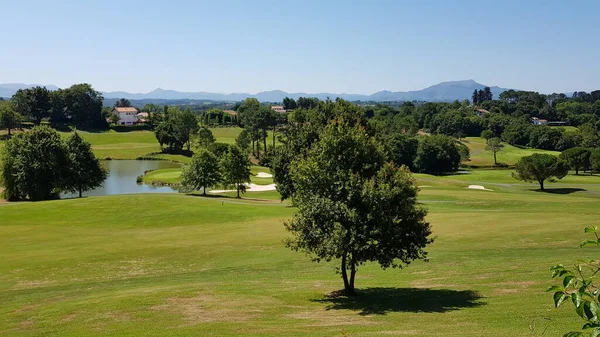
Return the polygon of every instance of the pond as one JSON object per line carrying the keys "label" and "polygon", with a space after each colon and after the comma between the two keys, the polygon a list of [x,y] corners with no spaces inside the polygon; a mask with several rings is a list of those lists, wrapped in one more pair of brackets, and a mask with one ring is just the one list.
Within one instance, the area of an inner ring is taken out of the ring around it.
{"label": "pond", "polygon": [[[138,184],[136,181],[137,177],[144,174],[144,172],[151,170],[180,167],[181,165],[170,161],[152,160],[109,160],[101,162],[109,171],[109,176],[101,187],[83,193],[84,196],[96,196],[126,194],[149,193],[178,193],[177,189],[169,186],[155,186],[144,184]],[[65,194],[61,197],[66,198],[76,197],[78,194]]]}

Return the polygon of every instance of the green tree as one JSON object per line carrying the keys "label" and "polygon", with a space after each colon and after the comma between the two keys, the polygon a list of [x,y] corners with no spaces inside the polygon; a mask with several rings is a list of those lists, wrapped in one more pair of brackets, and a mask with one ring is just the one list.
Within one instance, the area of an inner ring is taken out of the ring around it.
{"label": "green tree", "polygon": [[591,152],[589,162],[590,160],[590,165],[592,170],[597,172],[600,171],[600,149],[592,149]]}
{"label": "green tree", "polygon": [[[583,260],[586,262],[581,262],[575,265],[574,268],[567,268],[560,264],[556,265],[551,268],[553,278],[561,279],[561,284],[548,287],[547,291],[552,293],[555,307],[558,308],[562,304],[571,300],[574,306],[575,312],[585,323],[580,330],[566,333],[562,337],[579,337],[598,336],[600,333],[600,301],[598,294],[600,291],[600,287],[596,284],[595,277],[600,271],[600,263],[596,260]],[[597,247],[600,246],[600,238],[598,230],[598,226],[590,226],[585,228],[585,233],[590,233],[594,235],[593,239],[583,241],[579,247],[593,246]]]}
{"label": "green tree", "polygon": [[397,168],[391,163],[383,165],[385,158],[382,146],[359,126],[352,127],[347,124],[338,122],[327,127],[321,138],[306,160],[300,161],[292,170],[292,178],[295,186],[294,203],[299,209],[292,219],[284,224],[293,236],[285,242],[289,248],[309,253],[315,261],[341,260],[340,270],[344,284],[344,292],[348,295],[355,295],[355,275],[359,266],[369,261],[377,261],[382,268],[395,267],[401,268],[415,259],[425,258],[427,254],[423,248],[432,241],[429,237],[431,233],[430,226],[424,219],[426,211],[418,206],[416,197],[418,189],[409,171]]}
{"label": "green tree", "polygon": [[112,123],[116,125],[119,123],[120,119],[119,115],[115,113],[110,113],[108,117],[108,118],[110,121]]}
{"label": "green tree", "polygon": [[10,104],[2,104],[0,107],[0,129],[7,129],[9,138],[11,135],[11,130],[16,128],[20,126],[21,120],[21,116],[14,110]]}
{"label": "green tree", "polygon": [[129,100],[125,98],[122,98],[115,102],[114,106],[117,107],[130,107],[132,106],[130,101]]}
{"label": "green tree", "polygon": [[201,149],[198,153],[194,154],[190,163],[183,170],[182,174],[181,185],[186,189],[192,191],[203,189],[203,195],[206,195],[206,187],[216,186],[222,179],[220,171],[219,162],[217,156],[211,152],[205,149]]}
{"label": "green tree", "polygon": [[190,151],[191,145],[191,141],[192,137],[198,130],[198,121],[196,117],[188,107],[180,115],[182,130],[185,134],[186,141],[185,142],[188,151]]}
{"label": "green tree", "polygon": [[77,132],[73,132],[66,141],[66,147],[69,157],[68,173],[66,176],[64,190],[71,192],[77,192],[81,199],[83,192],[93,189],[102,185],[107,178],[108,172],[101,165],[99,161],[94,154],[89,143],[83,140]]}
{"label": "green tree", "polygon": [[221,161],[222,172],[225,184],[230,185],[236,185],[237,197],[240,198],[240,191],[245,192],[245,188],[244,183],[249,183],[251,175],[251,162],[239,147],[235,146],[231,146],[228,152],[225,153]]}
{"label": "green tree", "polygon": [[293,110],[297,108],[297,106],[296,102],[293,98],[285,97],[283,100],[283,105],[284,109],[289,110]]}
{"label": "green tree", "polygon": [[288,147],[278,146],[273,151],[271,161],[271,171],[273,175],[273,180],[276,185],[276,190],[279,192],[281,201],[291,198],[295,191],[290,170],[295,156]]}
{"label": "green tree", "polygon": [[489,139],[488,138],[486,145],[486,150],[490,151],[493,153],[494,159],[494,166],[498,165],[497,160],[497,153],[501,151],[504,146],[501,141],[500,138],[494,137]]}
{"label": "green tree", "polygon": [[164,145],[168,146],[165,151],[175,153],[181,151],[184,145],[189,141],[190,131],[189,125],[184,124],[183,114],[179,108],[170,107],[166,107],[165,112],[166,111],[164,120],[158,124],[154,131],[157,139],[164,152]]}
{"label": "green tree", "polygon": [[240,134],[236,137],[236,145],[245,152],[248,152],[249,149],[252,141],[250,133],[245,129],[243,129]]}
{"label": "green tree", "polygon": [[12,98],[15,110],[21,115],[31,119],[36,125],[40,125],[43,118],[50,117],[51,104],[50,91],[43,87],[37,87],[18,90]]}
{"label": "green tree", "polygon": [[515,171],[512,175],[514,179],[530,182],[538,182],[542,191],[544,190],[544,181],[546,180],[555,178],[560,179],[567,175],[569,169],[567,163],[557,157],[552,155],[535,153],[533,155],[522,157],[515,166]]}
{"label": "green tree", "polygon": [[398,166],[406,165],[408,167],[413,171],[415,167],[414,162],[417,156],[417,151],[419,142],[417,138],[409,136],[405,134],[395,133],[387,138],[385,142],[388,155],[388,159],[394,162]]}
{"label": "green tree", "polygon": [[447,172],[452,172],[457,170],[461,161],[461,155],[455,141],[450,137],[442,135],[433,135],[431,136],[420,137],[417,152],[417,156],[415,160],[415,167],[421,172],[432,174],[439,174]]}
{"label": "green tree", "polygon": [[211,144],[215,143],[216,140],[211,130],[206,126],[200,126],[197,132],[197,136],[199,145],[204,148],[209,148]]}
{"label": "green tree", "polygon": [[2,184],[5,188],[4,193],[5,199],[12,201],[28,199],[34,201],[57,198],[60,191],[65,184],[65,178],[70,162],[68,153],[64,142],[55,130],[47,126],[36,126],[29,132],[18,134],[6,142],[0,162],[0,168]]}
{"label": "green tree", "polygon": [[494,133],[493,131],[488,129],[481,132],[481,138],[485,139],[486,141],[486,142],[490,139],[494,137]]}
{"label": "green tree", "polygon": [[88,83],[74,85],[69,88],[64,90],[64,95],[65,113],[73,123],[86,127],[103,128],[107,127],[107,122],[102,112],[103,102],[103,97],[101,93],[97,91]]}
{"label": "green tree", "polygon": [[581,147],[575,147],[566,150],[561,153],[559,157],[567,163],[571,169],[575,170],[577,176],[580,169],[585,169],[589,168],[590,164],[590,160],[591,150]]}

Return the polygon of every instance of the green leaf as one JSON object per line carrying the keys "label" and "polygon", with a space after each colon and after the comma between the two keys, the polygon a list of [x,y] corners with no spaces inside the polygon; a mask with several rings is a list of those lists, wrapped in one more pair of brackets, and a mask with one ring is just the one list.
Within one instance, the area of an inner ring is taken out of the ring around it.
{"label": "green leaf", "polygon": [[565,276],[563,280],[563,285],[565,288],[570,286],[575,278],[574,276],[570,275],[566,276]]}
{"label": "green leaf", "polygon": [[574,293],[571,295],[573,303],[576,306],[574,307],[579,307],[581,304],[581,295],[578,293]]}
{"label": "green leaf", "polygon": [[546,291],[547,292],[559,292],[564,291],[564,287],[563,289],[562,287],[555,285],[548,287]]}
{"label": "green leaf", "polygon": [[598,231],[598,227],[596,226],[587,226],[584,231],[584,233],[594,233]]}
{"label": "green leaf", "polygon": [[553,296],[555,306],[557,309],[564,300],[565,300],[566,296],[566,295],[564,292],[560,291],[559,292],[555,292]]}

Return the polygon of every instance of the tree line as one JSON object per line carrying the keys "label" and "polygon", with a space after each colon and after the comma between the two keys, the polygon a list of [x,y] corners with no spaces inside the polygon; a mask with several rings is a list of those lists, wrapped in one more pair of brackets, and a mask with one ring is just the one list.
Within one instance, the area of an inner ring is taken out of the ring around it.
{"label": "tree line", "polygon": [[60,194],[65,192],[76,193],[81,197],[84,191],[90,190],[101,185],[107,177],[107,171],[102,167],[92,151],[89,143],[83,140],[77,132],[73,132],[67,139],[63,139],[56,131],[48,126],[36,126],[29,132],[21,133],[10,138],[6,143],[0,155],[0,179],[4,187],[3,196],[6,200],[13,201],[25,200],[38,201],[58,198]]}
{"label": "tree line", "polygon": [[53,124],[63,123],[90,128],[107,128],[107,123],[102,111],[103,98],[100,92],[94,90],[90,84],[83,83],[74,85],[68,88],[51,91],[43,87],[37,87],[18,90],[10,100],[11,104],[9,108],[14,110],[22,120],[29,120],[35,125],[40,125],[43,120],[48,120]]}

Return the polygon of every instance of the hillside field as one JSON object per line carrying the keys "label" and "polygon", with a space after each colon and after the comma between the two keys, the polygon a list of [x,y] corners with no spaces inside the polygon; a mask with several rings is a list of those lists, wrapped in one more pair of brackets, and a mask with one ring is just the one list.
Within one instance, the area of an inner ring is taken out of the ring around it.
{"label": "hillside field", "polygon": [[[476,167],[486,167],[493,166],[494,162],[493,155],[491,151],[486,150],[486,143],[485,139],[478,137],[467,137],[461,140],[471,151],[470,161],[466,162],[465,165]],[[504,147],[497,154],[497,160],[499,164],[514,165],[521,157],[530,155],[534,153],[545,153],[559,156],[560,152],[528,148],[522,148],[513,146],[503,142]]]}

